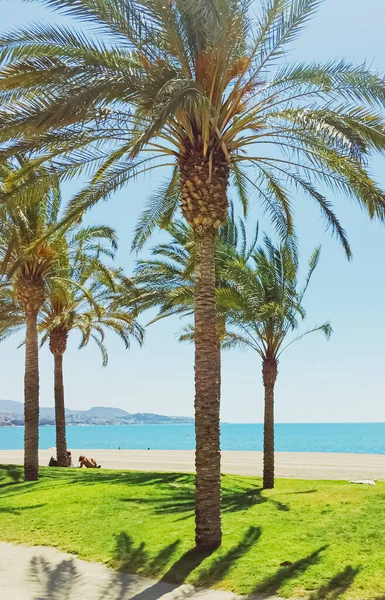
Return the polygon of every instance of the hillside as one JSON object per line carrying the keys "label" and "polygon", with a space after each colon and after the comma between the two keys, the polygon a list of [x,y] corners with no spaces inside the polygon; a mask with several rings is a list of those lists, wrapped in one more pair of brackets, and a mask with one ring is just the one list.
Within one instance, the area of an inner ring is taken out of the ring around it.
{"label": "hillside", "polygon": [[2,413],[23,414],[23,404],[19,402],[11,400],[0,400],[0,413]]}
{"label": "hillside", "polygon": [[[178,417],[147,413],[139,413],[131,414],[120,408],[110,407],[98,406],[84,411],[68,409],[66,411],[66,420],[68,425],[119,425],[142,424],[176,424],[193,423],[194,419],[190,417]],[[23,404],[19,402],[8,400],[0,400],[0,427],[6,427],[19,426],[24,424],[24,411]],[[54,407],[40,407],[40,425],[54,425]]]}
{"label": "hillside", "polygon": [[81,413],[88,416],[97,416],[99,417],[103,416],[108,418],[119,417],[123,417],[130,416],[129,413],[122,409],[109,407],[97,406],[87,410]]}

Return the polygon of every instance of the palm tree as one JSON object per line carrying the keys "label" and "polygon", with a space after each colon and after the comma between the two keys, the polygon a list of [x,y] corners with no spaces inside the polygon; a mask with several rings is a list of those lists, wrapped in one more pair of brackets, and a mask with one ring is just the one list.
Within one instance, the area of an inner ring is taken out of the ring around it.
{"label": "palm tree", "polygon": [[[24,471],[26,480],[36,480],[38,476],[38,445],[39,399],[38,337],[37,324],[38,314],[46,298],[46,278],[60,252],[61,244],[61,236],[57,232],[49,237],[46,241],[35,244],[52,226],[56,221],[60,195],[57,178],[44,179],[45,183],[49,183],[38,197],[32,198],[24,181],[15,187],[11,201],[7,197],[9,182],[17,170],[22,168],[27,164],[22,161],[14,161],[1,167],[0,196],[3,200],[0,206],[0,274],[11,281],[17,303],[23,312],[26,328],[25,351],[24,406],[25,428],[24,451]],[[36,170],[32,176],[36,178],[40,175]],[[44,172],[40,169],[43,177]]]}
{"label": "palm tree", "polygon": [[[54,380],[56,444],[58,466],[67,466],[67,450],[63,370],[63,357],[67,347],[68,335],[77,329],[81,335],[80,349],[86,346],[92,338],[102,353],[103,367],[108,364],[108,355],[104,340],[106,329],[115,332],[123,342],[126,348],[130,348],[130,338],[133,337],[141,346],[143,342],[143,330],[133,316],[131,307],[121,305],[116,296],[124,278],[125,288],[132,291],[126,280],[119,272],[108,270],[95,258],[91,260],[77,249],[73,257],[69,257],[66,266],[61,265],[58,278],[52,280],[46,302],[42,308],[38,328],[43,333],[42,344],[49,341],[49,348],[54,358]],[[90,228],[77,232],[74,237],[82,240],[82,245],[86,244],[90,252],[90,240],[94,241],[98,229],[102,229],[104,236],[108,228],[97,228],[93,231]],[[97,251],[101,253],[101,246]]]}
{"label": "palm tree", "polygon": [[234,261],[229,267],[229,275],[237,289],[233,304],[236,308],[230,307],[227,317],[228,330],[224,342],[224,347],[242,346],[250,348],[258,353],[262,361],[262,374],[265,393],[264,404],[264,438],[263,485],[266,490],[274,487],[274,393],[278,372],[278,362],[285,349],[293,343],[312,333],[319,331],[329,338],[333,330],[328,322],[304,332],[288,341],[288,334],[298,329],[299,320],[306,318],[302,302],[320,257],[320,248],[316,249],[310,257],[308,271],[303,288],[299,289],[297,256],[292,247],[287,245],[275,246],[269,238],[265,238],[264,246],[259,247],[252,257],[253,266]]}
{"label": "palm tree", "polygon": [[[57,253],[41,283],[44,288],[45,301],[37,316],[37,331],[43,334],[42,345],[49,339],[50,350],[54,357],[54,389],[57,457],[59,466],[66,466],[67,460],[63,375],[63,359],[69,333],[76,329],[80,331],[82,336],[80,347],[84,347],[92,339],[96,342],[102,354],[103,366],[107,366],[108,358],[107,350],[103,342],[106,328],[115,331],[129,349],[131,335],[142,345],[144,331],[132,316],[133,296],[134,291],[131,283],[120,270],[107,268],[101,259],[104,255],[112,259],[117,248],[115,231],[105,226],[81,227],[76,223],[51,244]],[[0,341],[25,327],[25,312],[20,303],[16,301],[12,281],[6,280],[0,283]],[[51,206],[51,219],[52,223],[58,219],[61,203],[60,193],[56,193],[55,206]],[[20,221],[25,217],[19,206],[12,206],[12,211],[5,214],[9,221],[8,225],[14,228],[15,223],[8,218],[13,214],[19,213]],[[19,260],[25,260],[21,247],[8,258],[9,264],[20,254]],[[4,234],[2,251],[10,249],[6,245],[9,239]],[[124,302],[119,292],[124,284],[125,291]],[[24,243],[31,242],[33,230],[31,236]],[[7,223],[3,221],[3,234]]]}
{"label": "palm tree", "polygon": [[[195,247],[194,236],[190,227],[180,220],[175,220],[166,229],[172,239],[157,245],[151,249],[152,259],[138,260],[134,272],[138,294],[135,300],[135,310],[140,313],[153,308],[158,308],[158,314],[149,324],[173,315],[187,316],[194,314],[194,279]],[[258,240],[259,226],[255,229],[252,242],[248,244],[245,222],[240,218],[236,220],[233,203],[230,203],[229,216],[227,221],[218,231],[215,254],[215,273],[217,320],[217,334],[220,345],[224,341],[225,325],[230,300],[234,291],[234,284],[229,279],[227,269],[229,264],[235,261],[246,265],[254,251]],[[190,340],[189,332],[192,330],[187,325],[185,338]]]}
{"label": "palm tree", "polygon": [[349,257],[351,252],[346,235],[321,187],[327,187],[356,199],[372,217],[385,218],[384,194],[371,179],[365,164],[372,149],[383,150],[385,143],[383,120],[374,108],[385,106],[385,80],[365,68],[343,61],[320,64],[279,64],[287,45],[295,39],[319,5],[321,0],[260,0],[258,15],[251,15],[249,0],[89,0],[40,0],[44,4],[98,28],[98,39],[81,29],[37,24],[1,36],[0,98],[3,106],[0,116],[0,135],[4,143],[2,157],[27,150],[35,154],[36,165],[48,162],[59,176],[67,177],[83,170],[94,173],[90,185],[76,196],[65,217],[70,220],[126,184],[132,178],[155,167],[172,166],[172,177],[151,200],[137,229],[135,244],[139,246],[156,225],[169,223],[181,199],[182,212],[195,235],[194,311],[195,315],[196,513],[196,545],[214,548],[221,543],[219,411],[220,396],[219,351],[216,329],[214,254],[216,231],[227,220],[229,183],[234,185],[246,211],[248,190],[253,189],[276,223],[285,223],[284,236],[294,228],[290,188],[316,201],[328,224],[341,241]]}
{"label": "palm tree", "polygon": [[[247,247],[246,228],[242,220],[237,224],[231,209],[229,221],[219,232],[216,255],[217,333],[221,349],[228,349],[238,346],[251,348],[259,354],[262,360],[262,372],[265,391],[264,414],[264,463],[263,480],[265,489],[274,488],[274,390],[278,372],[278,359],[287,346],[313,332],[322,331],[328,339],[332,331],[329,322],[314,328],[289,341],[284,347],[288,335],[298,327],[298,317],[305,318],[302,301],[320,257],[320,248],[316,249],[311,257],[304,288],[299,291],[297,282],[298,264],[296,248],[293,239],[276,248],[267,237],[264,245],[256,249],[258,227],[251,246]],[[193,282],[194,245],[188,228],[181,222],[176,222],[168,228],[172,238],[171,244],[159,244],[151,250],[154,258],[137,262],[136,280],[140,293],[136,308],[141,312],[158,306],[158,314],[150,323],[174,315],[187,316],[193,313]],[[193,341],[195,336],[193,324],[187,324],[179,337],[180,341]]]}
{"label": "palm tree", "polygon": [[133,289],[130,283],[119,270],[107,268],[101,260],[102,254],[113,257],[116,247],[115,232],[106,226],[80,228],[76,227],[69,230],[66,237],[66,252],[62,253],[55,265],[55,272],[50,273],[49,288],[46,301],[40,312],[38,330],[43,333],[42,344],[48,341],[50,350],[54,358],[54,389],[57,461],[59,466],[68,466],[67,453],[63,366],[63,357],[67,347],[68,335],[76,329],[81,333],[80,349],[86,346],[91,339],[97,344],[102,354],[103,366],[107,366],[108,354],[104,342],[105,330],[112,330],[121,338],[126,348],[130,348],[130,338],[134,337],[139,344],[143,344],[143,330],[133,317],[132,310],[118,299],[119,290],[124,283],[126,292],[125,301],[131,300],[132,306]]}

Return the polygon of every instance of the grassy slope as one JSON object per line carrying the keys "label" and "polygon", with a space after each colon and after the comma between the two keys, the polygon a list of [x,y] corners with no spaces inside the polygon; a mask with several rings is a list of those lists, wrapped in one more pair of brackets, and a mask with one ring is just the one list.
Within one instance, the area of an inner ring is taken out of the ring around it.
{"label": "grassy slope", "polygon": [[[0,538],[5,541],[54,546],[88,560],[104,562],[116,568],[177,582],[186,580],[191,583],[231,590],[244,594],[269,592],[285,597],[324,599],[385,600],[385,483],[372,487],[337,482],[279,480],[275,491],[261,492],[259,480],[235,476],[224,476],[223,515],[224,544],[219,551],[205,556],[192,551],[194,527],[193,510],[193,475],[132,472],[42,469],[40,482],[24,484],[18,467],[0,467]],[[283,561],[290,561],[291,565],[280,566]]]}

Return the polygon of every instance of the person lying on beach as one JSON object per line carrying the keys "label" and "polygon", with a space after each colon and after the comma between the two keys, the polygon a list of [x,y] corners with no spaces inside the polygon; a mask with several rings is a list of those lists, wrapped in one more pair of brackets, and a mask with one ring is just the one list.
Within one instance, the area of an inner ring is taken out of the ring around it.
{"label": "person lying on beach", "polygon": [[97,464],[94,458],[88,458],[84,456],[80,456],[79,459],[80,467],[81,469],[84,465],[85,468],[101,468],[101,466]]}

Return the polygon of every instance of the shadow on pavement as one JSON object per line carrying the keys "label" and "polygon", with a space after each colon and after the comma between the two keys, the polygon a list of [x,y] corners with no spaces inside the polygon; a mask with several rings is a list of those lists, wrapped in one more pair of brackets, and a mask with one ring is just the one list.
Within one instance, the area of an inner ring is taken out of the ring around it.
{"label": "shadow on pavement", "polygon": [[[87,592],[83,589],[85,583],[84,578],[76,566],[75,558],[66,559],[57,564],[52,564],[43,557],[33,557],[29,569],[29,580],[36,591],[33,600],[76,600],[86,598],[92,600],[124,600],[131,598],[138,600],[155,600],[176,589],[183,584],[187,577],[207,559],[212,555],[212,551],[202,552],[194,547],[171,565],[159,580],[149,586],[142,585],[138,591],[134,576],[119,572],[112,573],[101,589]],[[163,572],[180,544],[179,540],[163,548],[155,557],[151,556],[143,542],[136,546],[128,535],[123,532],[117,536],[114,563],[121,569],[135,571],[144,569],[156,576]],[[248,551],[260,536],[260,530],[256,528],[249,528],[239,543],[234,547],[216,558],[212,564],[197,578],[196,585],[212,585],[219,582],[241,556]],[[179,597],[193,596],[197,593],[194,588],[188,587],[180,591]]]}
{"label": "shadow on pavement", "polygon": [[[202,587],[218,584],[239,559],[258,541],[261,531],[257,528],[250,528],[236,546],[219,556],[203,571],[195,581],[196,589],[191,586],[179,587],[191,573],[213,553],[203,552],[193,549],[186,553],[170,567],[160,580],[154,583],[143,580],[137,581],[136,577],[125,573],[104,571],[104,577],[94,577],[92,572],[85,575],[79,571],[74,558],[66,559],[57,564],[51,563],[43,557],[33,557],[30,562],[29,579],[36,593],[31,597],[35,600],[158,600],[172,591],[174,599],[195,598],[204,598],[206,594]],[[154,557],[150,558],[143,542],[135,547],[128,535],[123,533],[117,537],[116,552],[120,555],[121,565],[127,568],[136,569],[145,566],[153,568],[156,573],[162,571],[179,542],[167,546]],[[276,574],[267,578],[263,583],[256,586],[249,600],[262,600],[276,594],[282,584],[299,575],[311,566],[318,563],[325,548],[323,547],[291,565],[278,570]],[[349,566],[307,596],[308,600],[337,600],[349,589],[360,569]],[[385,600],[384,595],[375,600]]]}

